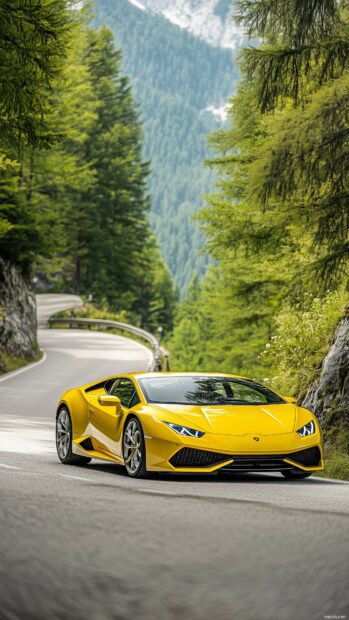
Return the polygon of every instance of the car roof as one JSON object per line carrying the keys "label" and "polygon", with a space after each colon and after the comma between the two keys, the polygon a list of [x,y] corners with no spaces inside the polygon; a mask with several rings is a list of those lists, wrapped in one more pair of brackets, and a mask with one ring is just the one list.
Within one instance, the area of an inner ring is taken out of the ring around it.
{"label": "car roof", "polygon": [[186,376],[194,376],[206,377],[215,376],[220,377],[241,378],[247,378],[241,376],[229,373],[217,372],[179,372],[169,371],[167,372],[136,372],[123,375],[124,376],[133,377],[136,379],[150,377],[160,377],[179,376],[177,377]]}

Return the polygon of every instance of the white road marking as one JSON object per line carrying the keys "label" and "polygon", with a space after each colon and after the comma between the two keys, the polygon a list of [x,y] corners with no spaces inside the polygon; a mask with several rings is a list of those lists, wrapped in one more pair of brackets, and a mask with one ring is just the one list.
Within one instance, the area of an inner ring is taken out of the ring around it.
{"label": "white road marking", "polygon": [[0,463],[0,468],[16,470],[20,470],[21,468],[14,466],[9,465]]}
{"label": "white road marking", "polygon": [[43,354],[41,359],[36,362],[34,362],[14,371],[6,373],[5,374],[5,375],[0,378],[0,382],[3,382],[8,380],[18,375],[39,365],[43,363],[46,359],[46,352],[41,350]]}

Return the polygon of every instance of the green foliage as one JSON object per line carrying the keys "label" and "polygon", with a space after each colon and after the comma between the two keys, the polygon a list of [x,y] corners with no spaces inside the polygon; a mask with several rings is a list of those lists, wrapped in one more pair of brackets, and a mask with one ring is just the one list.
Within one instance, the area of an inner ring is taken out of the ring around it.
{"label": "green foliage", "polygon": [[0,374],[7,372],[11,372],[16,370],[28,364],[30,364],[40,360],[42,357],[42,351],[36,350],[30,359],[21,357],[13,356],[9,355],[6,351],[2,350],[0,352]]}
{"label": "green foliage", "polygon": [[126,0],[97,0],[95,21],[97,25],[107,24],[115,34],[117,43],[122,47],[126,72],[131,77],[136,97],[140,104],[144,125],[145,139],[144,154],[152,162],[149,187],[152,198],[151,223],[161,247],[165,259],[182,291],[196,273],[204,274],[208,261],[207,256],[202,252],[203,238],[198,226],[192,221],[192,216],[203,206],[203,196],[209,189],[213,179],[213,173],[202,165],[203,161],[209,154],[206,143],[206,135],[218,127],[218,121],[205,109],[211,105],[222,105],[238,77],[238,71],[231,61],[231,51],[212,47],[159,16],[138,10]]}
{"label": "green foliage", "polygon": [[172,365],[179,371],[217,371],[226,372],[263,379],[268,370],[268,364],[259,356],[271,335],[275,309],[279,307],[281,291],[282,275],[276,276],[268,271],[266,263],[246,263],[245,257],[235,258],[223,260],[219,266],[211,266],[202,286],[189,291],[188,295],[181,304],[176,320],[172,338],[168,340],[167,345],[171,352]]}
{"label": "green foliage", "polygon": [[[127,312],[133,322],[171,330],[175,298],[173,283],[160,255],[148,221],[149,199],[147,191],[148,164],[142,158],[142,128],[134,102],[128,80],[121,72],[121,53],[115,49],[112,32],[105,28],[97,32],[87,28],[85,15],[70,3],[56,0],[41,0],[37,2],[12,3],[1,8],[6,18],[0,27],[0,41],[10,42],[4,74],[12,81],[7,98],[3,95],[4,133],[0,135],[4,151],[0,155],[0,223],[1,255],[20,266],[28,278],[37,270],[37,279],[59,289],[92,294],[95,303],[107,303],[110,311],[118,313]],[[31,46],[21,70],[16,77],[16,70],[26,46]],[[11,90],[16,78],[23,79],[24,88],[17,82],[16,94]],[[18,42],[13,40],[16,31],[20,34]],[[32,82],[26,86],[31,75]]]}
{"label": "green foliage", "polygon": [[147,257],[148,265],[143,274],[143,278],[142,283],[138,292],[137,303],[133,311],[132,320],[149,331],[155,334],[160,327],[161,333],[165,336],[173,330],[173,322],[178,300],[178,294],[175,289],[172,277],[167,266],[159,254],[159,250],[154,238],[152,243],[147,249]]}
{"label": "green foliage", "polygon": [[194,278],[187,290],[185,297],[180,306],[176,318],[176,324],[172,336],[165,341],[166,346],[171,352],[171,369],[182,372],[189,371],[205,370],[206,354],[205,348],[209,334],[209,320],[206,316],[205,310],[202,306],[201,289],[197,278]]}
{"label": "green foliage", "polygon": [[52,108],[51,99],[52,90],[61,76],[72,28],[73,14],[65,0],[41,0],[37,2],[30,0],[2,0],[0,7],[0,41],[2,64],[0,79],[1,123],[0,142],[17,150],[24,143],[34,146],[51,144],[58,136],[50,121]]}
{"label": "green foliage", "polygon": [[349,480],[349,432],[341,429],[333,442],[328,442],[325,446],[325,470],[318,475],[329,478],[345,480]]}
{"label": "green foliage", "polygon": [[127,79],[120,75],[120,54],[114,50],[112,34],[106,28],[97,33],[90,31],[87,53],[87,60],[94,94],[98,102],[96,117],[90,129],[85,145],[85,161],[95,172],[94,184],[89,188],[80,187],[78,201],[85,225],[81,226],[81,219],[75,217],[77,236],[71,242],[75,267],[75,288],[77,292],[92,293],[97,299],[108,298],[110,304],[119,307],[124,303],[131,307],[142,279],[142,272],[145,262],[145,248],[150,232],[147,220],[148,200],[146,192],[147,168],[141,157],[141,127],[133,107],[132,98]]}
{"label": "green foliage", "polygon": [[112,312],[110,311],[108,303],[105,299],[100,301],[97,308],[92,302],[90,302],[85,299],[84,300],[83,306],[77,308],[73,310],[66,310],[61,312],[56,315],[57,317],[68,318],[72,317],[111,320],[122,322],[129,322],[130,318],[125,310],[118,313]]}
{"label": "green foliage", "polygon": [[52,245],[52,224],[53,214],[49,212],[45,201],[33,193],[33,154],[38,148],[49,147],[58,140],[60,133],[54,124],[53,116],[52,93],[62,83],[64,66],[69,43],[74,30],[74,16],[64,0],[42,0],[38,2],[5,0],[0,7],[0,45],[2,52],[2,68],[0,80],[0,223],[1,255],[15,261],[28,276],[36,254],[50,252]]}
{"label": "green foliage", "polygon": [[276,318],[276,328],[262,355],[272,374],[265,380],[273,387],[286,394],[293,394],[302,397],[308,386],[315,378],[332,341],[336,329],[345,311],[348,300],[348,291],[341,289],[329,294],[324,298],[315,297],[308,293],[303,303],[294,304],[286,303]]}
{"label": "green foliage", "polygon": [[337,77],[348,65],[349,43],[347,25],[341,18],[341,8],[346,3],[335,0],[236,0],[236,21],[246,29],[250,37],[259,37],[263,39],[264,45],[258,48],[251,46],[244,50],[244,69],[246,77],[256,84],[258,101],[262,111],[273,110],[287,103],[287,99],[291,98],[295,105],[306,101],[310,91],[321,87],[323,83]]}
{"label": "green foliage", "polygon": [[237,3],[238,20],[246,26],[251,36],[264,37],[265,45],[258,49],[251,47],[244,52],[243,70],[246,81],[256,93],[256,103],[262,112],[277,110],[278,114],[270,119],[270,136],[260,149],[258,161],[249,169],[250,196],[265,210],[274,210],[276,204],[310,235],[313,247],[313,258],[310,265],[321,278],[324,288],[340,284],[342,273],[347,270],[349,251],[348,224],[349,205],[348,194],[348,159],[345,154],[348,148],[349,20],[346,4],[332,0],[319,1],[307,0],[300,2],[293,0],[262,1],[243,0]]}
{"label": "green foliage", "polygon": [[[298,263],[295,241],[287,233],[287,224],[283,214],[275,212],[272,218],[266,218],[254,201],[248,200],[247,169],[258,155],[258,148],[264,141],[267,129],[260,114],[253,106],[253,93],[242,85],[233,101],[230,113],[231,122],[228,128],[215,133],[211,139],[211,145],[219,154],[209,162],[220,174],[216,192],[208,196],[208,207],[201,212],[199,217],[208,238],[207,246],[218,265],[210,269],[204,281],[197,307],[206,318],[209,325],[209,331],[198,345],[201,349],[199,370],[215,370],[227,371],[262,379],[267,371],[267,366],[260,354],[272,333],[274,317],[288,288],[291,275],[290,268]],[[177,333],[182,328],[179,321],[174,330],[174,343],[170,342],[173,356],[180,361],[183,346]],[[180,348],[174,352],[175,346]]]}
{"label": "green foliage", "polygon": [[[248,47],[243,53],[241,83],[232,103],[229,126],[212,135],[211,145],[217,154],[209,161],[219,177],[215,192],[208,196],[208,205],[198,216],[207,237],[207,247],[218,264],[206,275],[194,304],[182,303],[169,345],[178,367],[189,364],[185,356],[191,356],[198,369],[231,371],[266,380],[281,391],[302,396],[309,384],[317,375],[348,301],[347,285],[348,245],[348,71],[348,13],[341,2],[310,0],[243,0],[235,4],[239,19],[253,37],[264,39],[261,48]],[[196,328],[203,334],[199,340]]]}

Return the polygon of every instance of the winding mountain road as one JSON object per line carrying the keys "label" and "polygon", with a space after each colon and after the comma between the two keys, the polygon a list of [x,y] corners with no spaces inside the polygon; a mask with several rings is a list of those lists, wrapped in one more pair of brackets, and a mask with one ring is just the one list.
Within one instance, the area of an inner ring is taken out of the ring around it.
{"label": "winding mountain road", "polygon": [[[285,481],[280,475],[243,475],[232,477],[192,477],[164,476],[144,481],[127,479],[121,467],[94,461],[85,468],[64,467],[56,457],[54,439],[54,411],[59,395],[64,389],[117,372],[144,370],[151,365],[151,353],[139,343],[122,337],[88,331],[40,329],[39,338],[46,355],[38,364],[0,379],[0,620],[128,620],[136,617],[142,620],[277,620],[342,618],[349,614],[348,562],[349,554],[349,484],[315,478],[294,482]],[[76,298],[42,296],[39,301],[39,321],[42,326],[51,312],[80,303]]]}

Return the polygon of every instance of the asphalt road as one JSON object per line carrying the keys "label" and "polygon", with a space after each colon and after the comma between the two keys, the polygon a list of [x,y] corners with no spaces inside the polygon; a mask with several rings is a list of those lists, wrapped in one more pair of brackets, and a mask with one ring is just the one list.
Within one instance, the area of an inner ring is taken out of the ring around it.
{"label": "asphalt road", "polygon": [[0,619],[89,620],[212,620],[309,620],[328,617],[337,618],[349,615],[348,560],[349,484],[312,478],[290,483],[278,475],[243,475],[225,478],[165,476],[145,481],[130,480],[118,466],[94,461],[85,468],[65,467],[56,459],[54,443],[54,410],[59,395],[65,388],[120,371],[146,369],[150,362],[149,353],[141,345],[124,338],[91,332],[71,330],[41,330],[39,340],[47,355],[41,363],[0,381]]}

